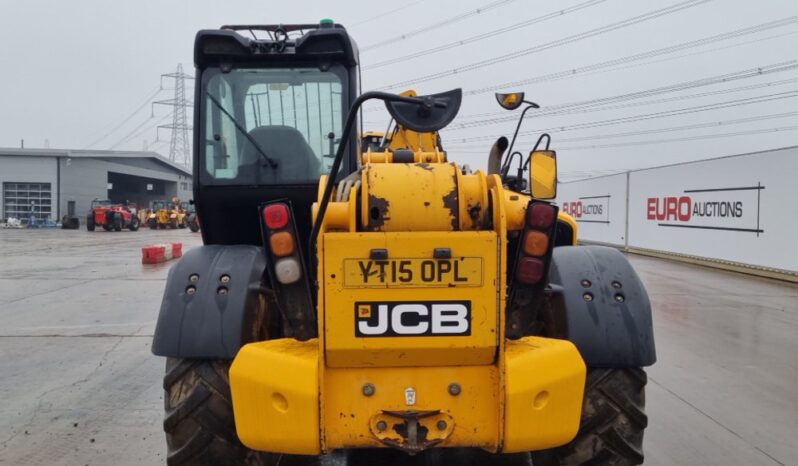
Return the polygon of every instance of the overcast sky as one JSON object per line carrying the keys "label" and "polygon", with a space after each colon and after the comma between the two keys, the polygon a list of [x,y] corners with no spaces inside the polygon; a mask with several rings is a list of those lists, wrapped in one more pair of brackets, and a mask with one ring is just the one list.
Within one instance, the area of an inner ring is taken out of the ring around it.
{"label": "overcast sky", "polygon": [[[168,123],[170,107],[156,107],[153,114],[148,100],[170,99],[171,90],[157,92],[161,74],[173,72],[179,62],[192,74],[192,48],[195,31],[224,24],[313,22],[329,17],[346,26],[362,49],[364,90],[380,88],[441,73],[442,77],[400,85],[392,91],[414,88],[420,93],[434,93],[461,86],[466,94],[459,116],[442,137],[451,159],[481,168],[491,144],[499,134],[511,135],[516,122],[491,120],[517,114],[502,113],[490,91],[473,92],[487,87],[527,80],[516,88],[541,105],[540,113],[560,107],[562,115],[530,115],[521,131],[550,129],[564,178],[796,145],[798,136],[798,62],[798,0],[539,0],[303,1],[85,0],[5,0],[0,18],[0,87],[5,94],[0,105],[0,147],[19,147],[22,138],[26,147],[91,148],[142,149],[145,145],[167,156],[169,131],[151,129],[159,120]],[[762,75],[634,98],[611,99],[598,106],[561,107],[741,72],[762,67]],[[365,119],[369,128],[383,130],[386,113],[380,109],[365,112]],[[704,41],[703,45],[690,46],[690,42],[761,25],[760,31]],[[451,45],[444,50],[386,65],[384,61]],[[529,150],[537,137],[528,134],[519,138],[519,149]],[[433,29],[427,27],[457,17]],[[516,58],[500,58],[521,51]]]}

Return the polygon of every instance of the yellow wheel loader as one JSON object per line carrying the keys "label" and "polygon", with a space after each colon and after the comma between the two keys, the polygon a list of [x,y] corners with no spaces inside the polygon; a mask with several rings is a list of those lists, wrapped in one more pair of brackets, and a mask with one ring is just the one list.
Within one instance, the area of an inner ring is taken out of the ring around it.
{"label": "yellow wheel loader", "polygon": [[379,152],[385,138],[385,133],[377,131],[366,131],[361,134],[361,149],[363,152],[372,151],[377,152],[378,150]]}
{"label": "yellow wheel loader", "polygon": [[[640,464],[643,460],[645,367],[656,362],[650,306],[644,286],[624,256],[615,249],[577,245],[577,225],[556,206],[556,154],[544,134],[534,148],[513,149],[524,113],[538,106],[519,93],[496,95],[501,106],[511,111],[525,106],[511,142],[502,136],[486,153],[488,170],[466,171],[443,151],[436,134],[456,117],[461,101],[460,89],[429,95],[359,92],[358,48],[343,26],[324,19],[319,24],[226,26],[197,33],[194,54],[197,84],[194,141],[194,202],[202,222],[203,246],[191,249],[170,270],[153,341],[153,354],[166,357],[165,390],[167,461],[169,465],[232,464],[533,464],[537,465]],[[396,125],[387,146],[361,152],[356,123],[362,103],[380,99]]]}
{"label": "yellow wheel loader", "polygon": [[170,218],[170,212],[167,206],[167,202],[162,200],[155,200],[157,201],[152,201],[146,215],[146,224],[151,229],[166,228],[169,224]]}
{"label": "yellow wheel loader", "polygon": [[188,215],[183,203],[180,203],[179,198],[174,198],[171,202],[161,201],[153,201],[147,215],[147,224],[150,229],[164,229],[168,228],[172,229],[188,227],[187,215]]}

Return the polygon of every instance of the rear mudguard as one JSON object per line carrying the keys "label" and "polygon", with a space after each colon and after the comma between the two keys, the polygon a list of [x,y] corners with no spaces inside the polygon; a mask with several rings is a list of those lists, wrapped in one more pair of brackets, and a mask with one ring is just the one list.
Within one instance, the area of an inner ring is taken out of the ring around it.
{"label": "rear mudguard", "polygon": [[589,367],[638,367],[652,365],[656,360],[650,300],[642,283],[626,257],[616,249],[599,246],[578,246],[554,249],[549,277],[552,291],[552,305],[546,317],[547,336],[567,339],[574,343]]}
{"label": "rear mudguard", "polygon": [[210,358],[233,359],[242,345],[255,340],[266,298],[264,283],[265,257],[260,247],[248,245],[206,245],[189,250],[171,269],[169,273],[153,340],[152,351],[155,355],[182,358]]}

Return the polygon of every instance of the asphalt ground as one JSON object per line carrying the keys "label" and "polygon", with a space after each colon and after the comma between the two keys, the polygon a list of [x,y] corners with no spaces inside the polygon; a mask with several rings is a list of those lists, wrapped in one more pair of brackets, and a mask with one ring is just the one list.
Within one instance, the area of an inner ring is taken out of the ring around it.
{"label": "asphalt ground", "polygon": [[[0,230],[0,465],[164,465],[165,444],[162,432],[163,398],[161,379],[165,361],[150,354],[150,344],[169,264],[142,265],[140,247],[150,243],[181,241],[185,250],[200,245],[200,236],[187,230],[122,232],[87,231],[83,230]],[[650,294],[654,309],[655,332],[659,362],[648,370],[647,405],[649,425],[645,435],[646,465],[798,465],[798,286],[790,284],[652,258],[630,256]]]}

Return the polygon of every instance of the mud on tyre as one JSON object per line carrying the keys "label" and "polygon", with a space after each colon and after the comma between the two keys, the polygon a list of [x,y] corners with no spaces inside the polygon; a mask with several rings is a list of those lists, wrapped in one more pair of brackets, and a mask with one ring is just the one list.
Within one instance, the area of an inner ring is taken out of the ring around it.
{"label": "mud on tyre", "polygon": [[217,465],[268,464],[261,455],[246,448],[238,439],[234,424],[228,375],[230,361],[195,360],[167,358],[164,380],[166,417],[163,424],[166,435],[168,451],[167,464],[172,466],[181,465]]}
{"label": "mud on tyre", "polygon": [[621,466],[642,464],[644,459],[642,447],[644,430],[647,425],[647,416],[644,411],[645,397],[646,373],[640,368],[594,369],[588,369],[580,428],[576,438],[566,445],[557,448],[532,453],[534,466],[567,466],[587,464]]}

